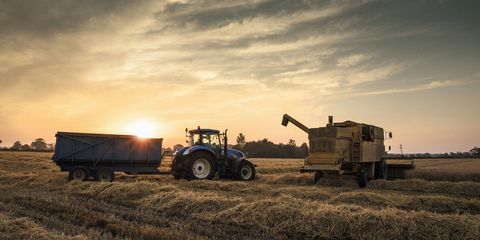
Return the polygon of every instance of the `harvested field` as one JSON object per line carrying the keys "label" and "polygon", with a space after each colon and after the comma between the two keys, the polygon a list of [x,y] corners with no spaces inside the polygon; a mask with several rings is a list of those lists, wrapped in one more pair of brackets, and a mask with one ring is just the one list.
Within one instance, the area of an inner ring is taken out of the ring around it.
{"label": "harvested field", "polygon": [[[313,186],[311,174],[298,174],[302,159],[253,159],[258,169],[258,179],[252,182],[241,182],[225,180],[196,181],[174,180],[170,175],[129,175],[119,174],[114,183],[80,182],[66,182],[66,176],[51,162],[49,153],[0,152],[0,239],[208,239],[250,239],[255,238],[274,239],[302,239],[306,238],[337,239],[478,239],[480,235],[480,183],[477,178],[468,179],[479,172],[480,159],[458,160],[417,160],[417,169],[409,175],[415,179],[389,181],[379,180],[371,181],[366,188],[360,190],[352,179],[328,179]],[[443,176],[432,177],[436,171]],[[468,173],[464,177],[462,171]]]}

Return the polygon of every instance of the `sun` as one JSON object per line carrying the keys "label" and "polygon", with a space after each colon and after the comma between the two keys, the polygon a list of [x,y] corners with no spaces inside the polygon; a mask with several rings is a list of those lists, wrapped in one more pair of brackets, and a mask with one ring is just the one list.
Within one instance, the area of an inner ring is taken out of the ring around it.
{"label": "sun", "polygon": [[139,120],[134,122],[129,126],[128,130],[131,134],[135,135],[140,138],[150,138],[154,137],[155,127],[156,126],[149,121],[147,120]]}

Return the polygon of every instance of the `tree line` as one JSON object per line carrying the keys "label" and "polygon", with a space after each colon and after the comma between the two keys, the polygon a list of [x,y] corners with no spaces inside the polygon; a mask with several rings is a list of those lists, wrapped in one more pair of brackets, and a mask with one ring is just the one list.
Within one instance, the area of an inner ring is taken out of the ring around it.
{"label": "tree line", "polygon": [[[21,141],[15,141],[11,147],[6,147],[0,148],[2,150],[23,151],[54,151],[55,147],[53,143],[48,143],[42,138],[37,138],[29,144],[22,144]],[[0,143],[2,142],[0,139]]]}
{"label": "tree line", "polygon": [[308,154],[309,149],[307,144],[303,143],[298,147],[294,139],[290,139],[287,144],[280,143],[276,144],[272,142],[266,138],[256,141],[246,141],[246,138],[244,134],[240,133],[236,140],[237,144],[232,146],[232,148],[239,150],[245,153],[248,157],[257,158],[305,158]]}

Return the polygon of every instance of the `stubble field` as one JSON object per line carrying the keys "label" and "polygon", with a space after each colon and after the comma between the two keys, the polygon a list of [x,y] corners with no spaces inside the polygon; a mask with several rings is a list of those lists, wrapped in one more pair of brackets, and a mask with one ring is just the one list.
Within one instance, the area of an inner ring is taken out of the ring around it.
{"label": "stubble field", "polygon": [[253,159],[258,169],[257,180],[250,182],[242,182],[225,180],[199,181],[174,180],[170,175],[130,175],[118,174],[114,183],[82,182],[67,182],[66,177],[50,159],[51,153],[0,152],[0,239],[211,239],[250,239],[254,238],[271,239],[302,239],[306,238],[325,239],[480,239],[480,159],[449,159],[416,161],[417,169],[409,174],[410,179],[390,181],[380,180],[370,181],[366,188],[360,190],[353,179],[324,179],[320,184],[312,184],[312,175],[297,173],[303,160],[295,159]]}

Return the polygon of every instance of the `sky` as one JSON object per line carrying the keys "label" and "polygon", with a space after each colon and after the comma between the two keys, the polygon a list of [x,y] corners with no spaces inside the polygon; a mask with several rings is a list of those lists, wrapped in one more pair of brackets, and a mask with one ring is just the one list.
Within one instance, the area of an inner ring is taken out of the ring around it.
{"label": "sky", "polygon": [[150,125],[152,136],[163,138],[166,146],[185,142],[184,128],[204,127],[229,130],[230,140],[242,131],[248,141],[267,138],[277,143],[295,139],[297,143],[307,142],[307,135],[295,126],[281,127],[281,117],[286,112],[309,127],[323,127],[331,114],[335,121],[352,120],[376,125],[393,132],[393,138],[385,142],[397,153],[401,143],[405,152],[434,152],[467,151],[480,144],[480,26],[480,1],[344,1],[252,0],[224,1],[213,0],[181,1],[96,1],[0,0],[0,132],[1,146],[11,146],[16,139],[28,144],[38,136],[54,143],[56,131],[108,133],[134,133],[137,125]]}

